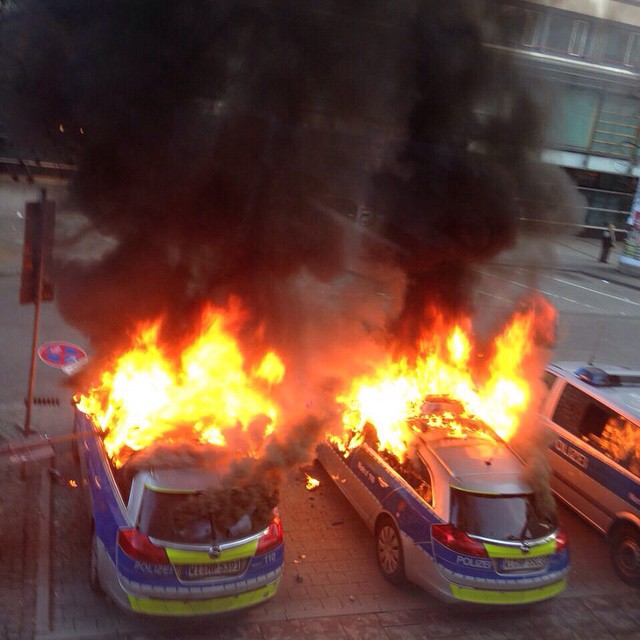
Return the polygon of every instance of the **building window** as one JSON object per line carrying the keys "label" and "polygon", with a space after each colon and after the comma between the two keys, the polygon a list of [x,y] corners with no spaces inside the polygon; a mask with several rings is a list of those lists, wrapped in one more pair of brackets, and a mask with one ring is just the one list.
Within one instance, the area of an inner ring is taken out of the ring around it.
{"label": "building window", "polygon": [[595,91],[578,87],[559,87],[552,104],[551,111],[551,117],[547,131],[547,141],[550,146],[565,149],[586,151],[591,147],[593,132],[598,116],[600,108],[600,95]]}
{"label": "building window", "polygon": [[577,20],[572,17],[556,14],[550,14],[548,18],[546,36],[542,48],[545,50],[578,57],[584,54],[589,28],[589,23],[582,20]]}
{"label": "building window", "polygon": [[625,29],[617,27],[609,27],[603,35],[601,61],[605,63],[623,66],[637,67],[640,66],[640,34],[636,32],[631,32]]}
{"label": "building window", "polygon": [[530,48],[538,46],[540,35],[543,14],[539,11],[510,6],[503,6],[498,21],[498,41],[502,44],[509,46]]}
{"label": "building window", "polygon": [[584,224],[597,227],[602,227],[609,223],[614,223],[617,228],[624,228],[626,219],[631,209],[633,196],[637,179],[629,176],[586,171],[574,169],[566,169],[567,173],[571,176],[581,194],[586,198],[587,208]]}
{"label": "building window", "polygon": [[589,26],[587,22],[575,19],[570,41],[568,53],[571,55],[580,57],[584,54],[587,37]]}
{"label": "building window", "polygon": [[636,67],[640,67],[640,33],[631,33],[628,42],[624,63],[627,66]]}
{"label": "building window", "polygon": [[604,97],[595,126],[592,145],[592,151],[598,154],[629,159],[636,153],[638,135],[640,130],[640,102],[634,98],[609,94]]}
{"label": "building window", "polygon": [[536,47],[539,41],[541,20],[541,16],[540,12],[530,10],[526,10],[523,31],[522,29],[521,42],[522,46],[527,47]]}

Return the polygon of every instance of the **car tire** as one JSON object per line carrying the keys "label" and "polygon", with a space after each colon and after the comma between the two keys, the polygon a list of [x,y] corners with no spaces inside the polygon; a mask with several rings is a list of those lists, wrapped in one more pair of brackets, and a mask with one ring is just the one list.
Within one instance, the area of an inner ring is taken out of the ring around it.
{"label": "car tire", "polygon": [[89,584],[91,589],[96,593],[102,593],[102,588],[100,582],[98,555],[98,543],[95,529],[92,526],[89,564]]}
{"label": "car tire", "polygon": [[380,519],[376,526],[376,554],[378,565],[383,576],[390,582],[394,584],[402,583],[405,579],[404,561],[401,538],[396,525],[390,517],[386,516]]}
{"label": "car tire", "polygon": [[640,529],[630,524],[621,524],[614,529],[611,535],[610,542],[610,555],[612,564],[617,575],[626,583],[632,586],[640,587]]}

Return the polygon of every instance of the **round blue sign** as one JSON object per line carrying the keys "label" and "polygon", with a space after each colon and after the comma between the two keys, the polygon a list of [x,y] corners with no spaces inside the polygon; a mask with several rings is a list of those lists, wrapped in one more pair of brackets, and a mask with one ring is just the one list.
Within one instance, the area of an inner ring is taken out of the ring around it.
{"label": "round blue sign", "polygon": [[86,352],[78,346],[70,343],[56,341],[42,344],[38,349],[38,355],[43,362],[50,366],[58,368],[63,368],[74,364],[87,357]]}

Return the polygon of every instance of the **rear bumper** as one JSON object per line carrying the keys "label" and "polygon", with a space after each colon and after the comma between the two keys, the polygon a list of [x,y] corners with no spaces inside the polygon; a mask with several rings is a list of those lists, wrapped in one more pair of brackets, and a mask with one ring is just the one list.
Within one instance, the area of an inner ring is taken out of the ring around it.
{"label": "rear bumper", "polygon": [[117,570],[100,541],[98,541],[98,561],[101,587],[110,598],[124,610],[155,616],[172,616],[177,617],[200,616],[233,611],[258,605],[272,598],[277,592],[283,571],[283,565],[252,579],[239,579],[224,583],[185,587],[181,585],[170,587],[126,580]]}
{"label": "rear bumper", "polygon": [[430,592],[441,601],[451,604],[458,603],[497,605],[520,605],[540,602],[554,597],[566,589],[567,584],[568,568],[526,580],[497,577],[493,579],[478,578],[460,573],[454,573],[434,561],[432,557],[403,536],[403,547],[405,551],[405,565],[409,579]]}
{"label": "rear bumper", "polygon": [[255,606],[265,602],[274,597],[279,587],[280,576],[275,581],[251,591],[230,595],[222,595],[214,598],[181,600],[175,599],[166,599],[128,595],[129,608],[136,613],[158,616],[169,616],[178,617],[199,616],[230,612]]}

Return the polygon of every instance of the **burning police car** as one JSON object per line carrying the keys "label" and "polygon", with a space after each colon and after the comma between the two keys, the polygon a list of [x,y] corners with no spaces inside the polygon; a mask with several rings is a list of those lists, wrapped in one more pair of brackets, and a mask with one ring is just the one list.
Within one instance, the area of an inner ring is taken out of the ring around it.
{"label": "burning police car", "polygon": [[268,351],[254,367],[248,365],[229,328],[237,317],[230,312],[207,305],[198,326],[170,350],[161,336],[161,319],[140,325],[120,352],[114,352],[97,379],[85,379],[85,392],[76,394],[74,426],[77,449],[90,502],[92,523],[91,583],[126,609],[149,615],[168,616],[197,616],[241,609],[265,602],[276,594],[283,569],[283,532],[277,509],[279,478],[260,457],[268,428],[272,431],[278,412],[268,390],[283,374],[283,365],[275,353]]}
{"label": "burning police car", "polygon": [[375,535],[378,564],[383,575],[393,583],[407,578],[445,601],[513,605],[537,602],[553,597],[566,588],[569,565],[569,553],[566,535],[558,526],[554,503],[536,492],[524,478],[524,466],[500,438],[480,422],[465,415],[462,406],[445,398],[426,401],[421,408],[421,415],[411,420],[415,438],[404,461],[379,445],[375,427],[368,423],[354,441],[346,443],[332,438],[318,445],[317,455],[320,462]]}
{"label": "burning police car", "polygon": [[103,435],[88,415],[76,409],[74,427],[83,475],[90,499],[92,519],[91,528],[90,582],[93,588],[104,592],[120,606],[135,612],[157,616],[197,616],[232,611],[263,603],[275,595],[282,575],[284,554],[283,533],[274,495],[243,480],[229,487],[222,482],[230,467],[225,451],[210,445],[152,447],[132,455],[128,462],[119,468],[112,464],[103,445]]}

